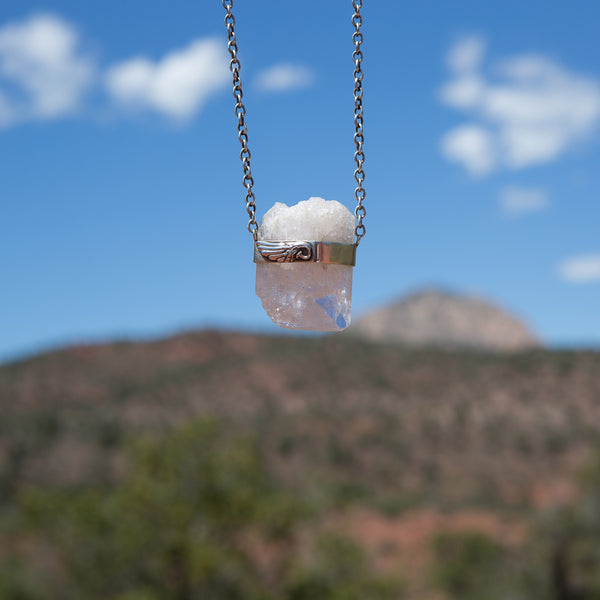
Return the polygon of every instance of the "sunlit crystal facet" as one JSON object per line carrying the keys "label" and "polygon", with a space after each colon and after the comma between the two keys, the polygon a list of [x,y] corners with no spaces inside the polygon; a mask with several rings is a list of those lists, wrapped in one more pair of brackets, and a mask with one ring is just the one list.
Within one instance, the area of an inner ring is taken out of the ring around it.
{"label": "sunlit crystal facet", "polygon": [[[257,266],[256,279],[256,292],[262,302],[263,307],[274,323],[285,328],[318,331],[340,331],[349,326],[351,317],[352,266],[311,262],[271,263],[259,262]],[[346,207],[335,201],[326,201],[320,198],[312,198],[291,207],[278,202],[265,215],[259,227],[259,239],[279,241],[310,240],[329,242],[352,243],[354,235],[354,217]]]}

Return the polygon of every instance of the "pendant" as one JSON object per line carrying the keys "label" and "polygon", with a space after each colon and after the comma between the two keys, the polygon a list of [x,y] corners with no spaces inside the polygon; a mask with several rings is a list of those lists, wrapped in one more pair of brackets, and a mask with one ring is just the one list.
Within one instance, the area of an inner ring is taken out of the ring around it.
{"label": "pendant", "polygon": [[261,300],[263,308],[274,323],[282,328],[316,331],[340,331],[348,327],[351,321],[352,270],[355,263],[354,216],[344,205],[335,201],[326,201],[320,198],[311,198],[290,207],[282,203],[277,203],[266,213],[261,222],[254,251],[254,260],[256,264],[256,293]]}

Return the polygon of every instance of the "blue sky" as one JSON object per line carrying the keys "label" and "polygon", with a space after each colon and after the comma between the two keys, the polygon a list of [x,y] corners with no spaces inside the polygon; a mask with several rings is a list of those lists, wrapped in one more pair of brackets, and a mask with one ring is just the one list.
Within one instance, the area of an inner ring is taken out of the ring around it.
{"label": "blue sky", "polygon": [[[251,239],[247,232],[230,78],[226,63],[223,11],[220,1],[174,1],[167,3],[2,0],[0,14],[0,361],[57,344],[164,334],[190,327],[219,326],[275,332],[255,294]],[[598,33],[599,2],[529,1],[384,3],[366,0],[363,7],[367,234],[360,247],[354,278],[353,307],[354,316],[418,288],[436,286],[483,296],[523,317],[545,342],[554,345],[600,345],[600,70]],[[351,2],[318,3],[313,6],[255,0],[235,5],[258,212],[261,216],[276,200],[292,204],[314,195],[338,200],[353,208]]]}

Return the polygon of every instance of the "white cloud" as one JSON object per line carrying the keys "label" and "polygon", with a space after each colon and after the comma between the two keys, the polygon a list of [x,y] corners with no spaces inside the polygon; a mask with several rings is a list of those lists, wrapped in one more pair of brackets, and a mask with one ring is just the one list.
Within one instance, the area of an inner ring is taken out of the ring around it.
{"label": "white cloud", "polygon": [[95,66],[92,60],[81,53],[79,33],[71,24],[53,15],[38,15],[20,22],[7,24],[0,29],[0,127],[6,127],[32,119],[53,119],[71,114],[80,109],[83,97],[94,80]]}
{"label": "white cloud", "polygon": [[443,102],[448,105],[456,108],[467,109],[477,105],[480,101],[485,89],[484,83],[480,77],[475,74],[470,73],[466,73],[448,83],[440,92]]}
{"label": "white cloud", "polygon": [[[48,120],[68,116],[82,109],[86,94],[101,78],[95,62],[83,52],[80,35],[74,26],[58,16],[47,14],[40,14],[18,22],[8,23],[0,28],[0,129],[33,120]],[[132,58],[108,68],[104,76],[104,83],[110,96],[119,106],[129,109],[150,109],[175,119],[184,120],[194,115],[213,94],[225,87],[230,80],[227,51],[221,40],[206,39],[195,41],[184,49],[171,52],[155,63],[146,57]]]}
{"label": "white cloud", "polygon": [[256,80],[256,84],[259,89],[264,92],[280,92],[293,91],[310,87],[314,81],[314,75],[313,71],[306,67],[287,63],[278,64],[266,69],[259,73]]}
{"label": "white cloud", "polygon": [[595,80],[569,71],[545,57],[536,55],[521,55],[497,64],[492,77],[484,73],[481,63],[483,55],[483,43],[475,38],[468,38],[452,47],[447,58],[453,76],[440,90],[441,101],[448,106],[467,112],[477,127],[486,131],[497,150],[492,163],[487,170],[473,170],[458,154],[454,157],[445,153],[446,157],[461,162],[474,174],[483,174],[503,168],[518,169],[555,160],[590,134],[600,120],[600,84]]}
{"label": "white cloud", "polygon": [[549,205],[549,200],[545,191],[535,188],[526,188],[514,186],[509,186],[500,192],[500,204],[504,213],[510,217],[517,217],[529,213],[538,212],[543,210]]}
{"label": "white cloud", "polygon": [[600,281],[600,254],[594,255],[584,255],[567,259],[560,263],[558,269],[558,273],[563,280],[573,283],[584,283]]}
{"label": "white cloud", "polygon": [[195,40],[187,48],[170,53],[156,63],[145,57],[134,58],[115,65],[108,70],[105,79],[108,92],[118,104],[131,109],[150,109],[172,118],[180,120],[188,119],[198,112],[211,96],[225,87],[229,81],[228,56],[222,41],[213,39]]}
{"label": "white cloud", "polygon": [[463,38],[450,49],[446,58],[446,62],[451,70],[457,73],[464,73],[477,69],[483,59],[485,51],[485,42],[481,37],[472,35]]}
{"label": "white cloud", "polygon": [[485,129],[475,125],[465,125],[456,128],[445,134],[441,141],[441,152],[449,160],[463,165],[472,175],[479,176],[487,174],[493,169],[495,161],[494,139]]}

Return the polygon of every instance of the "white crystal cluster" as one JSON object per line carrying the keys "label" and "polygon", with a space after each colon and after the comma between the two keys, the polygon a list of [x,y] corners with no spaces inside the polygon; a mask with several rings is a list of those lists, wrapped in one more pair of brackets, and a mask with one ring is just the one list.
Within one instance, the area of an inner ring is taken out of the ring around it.
{"label": "white crystal cluster", "polygon": [[[340,265],[309,262],[287,263],[257,263],[256,292],[262,302],[263,307],[274,323],[285,328],[318,331],[338,331],[350,326],[352,279],[352,267]],[[259,239],[273,241],[295,241],[299,240],[354,243],[354,216],[345,206],[335,201],[327,201],[320,198],[311,198],[290,207],[282,203],[277,203],[264,215],[259,228]]]}

